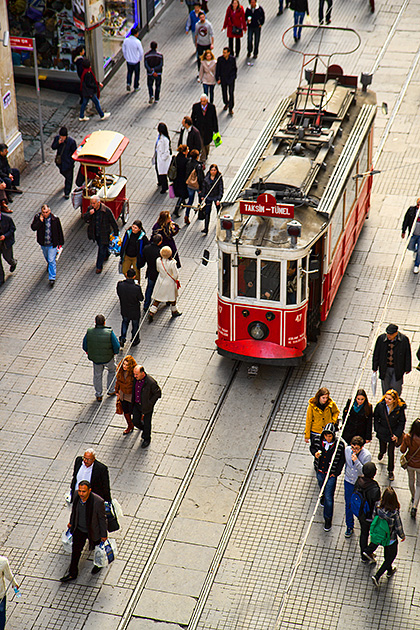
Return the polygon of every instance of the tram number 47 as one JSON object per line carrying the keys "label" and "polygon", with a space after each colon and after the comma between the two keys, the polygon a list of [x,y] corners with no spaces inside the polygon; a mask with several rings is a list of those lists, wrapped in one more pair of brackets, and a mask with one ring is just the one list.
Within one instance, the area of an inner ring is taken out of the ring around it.
{"label": "tram number 47", "polygon": [[296,322],[300,322],[302,319],[302,313],[301,313],[297,315],[295,319]]}

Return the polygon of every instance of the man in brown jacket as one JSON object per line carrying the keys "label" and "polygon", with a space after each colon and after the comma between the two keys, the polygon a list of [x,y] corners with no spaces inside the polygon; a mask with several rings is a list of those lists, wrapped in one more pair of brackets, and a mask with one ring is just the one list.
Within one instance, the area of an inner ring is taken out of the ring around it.
{"label": "man in brown jacket", "polygon": [[[105,512],[104,500],[100,497],[91,491],[91,484],[87,481],[83,480],[79,483],[78,490],[79,498],[74,500],[70,520],[68,526],[73,536],[73,543],[70,567],[68,573],[59,580],[64,583],[77,579],[78,572],[78,564],[82,551],[87,539],[91,550],[102,541],[103,543],[107,538],[107,523]],[[91,572],[95,574],[100,571],[100,567],[94,566]]]}

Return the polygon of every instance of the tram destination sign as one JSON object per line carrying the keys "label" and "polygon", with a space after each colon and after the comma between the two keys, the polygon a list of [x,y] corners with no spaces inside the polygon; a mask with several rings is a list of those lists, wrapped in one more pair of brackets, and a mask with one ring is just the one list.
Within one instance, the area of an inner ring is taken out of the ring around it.
{"label": "tram destination sign", "polygon": [[294,218],[294,205],[288,205],[278,204],[275,197],[272,194],[264,193],[258,196],[256,201],[248,201],[240,200],[240,213],[246,215],[253,215],[276,218]]}

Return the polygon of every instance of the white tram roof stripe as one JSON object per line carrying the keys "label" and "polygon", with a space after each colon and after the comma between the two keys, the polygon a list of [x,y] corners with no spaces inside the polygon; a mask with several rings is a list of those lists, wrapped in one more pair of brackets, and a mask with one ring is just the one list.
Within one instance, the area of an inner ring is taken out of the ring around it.
{"label": "white tram roof stripe", "polygon": [[330,219],[338,201],[342,195],[355,161],[370,129],[376,114],[376,105],[370,104],[364,104],[357,118],[344,148],[340,156],[329,180],[317,209],[317,212]]}

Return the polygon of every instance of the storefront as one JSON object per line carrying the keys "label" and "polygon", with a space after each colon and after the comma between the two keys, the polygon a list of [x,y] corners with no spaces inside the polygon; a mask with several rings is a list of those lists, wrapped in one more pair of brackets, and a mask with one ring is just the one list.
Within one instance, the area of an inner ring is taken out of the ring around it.
{"label": "storefront", "polygon": [[[79,80],[74,62],[79,48],[84,47],[98,80],[106,80],[122,61],[121,45],[133,25],[138,25],[144,32],[161,6],[161,0],[9,0],[8,11],[10,34],[15,37],[32,37],[36,38],[41,85],[74,91],[78,90]],[[33,57],[31,52],[11,49],[16,81],[33,82]]]}

